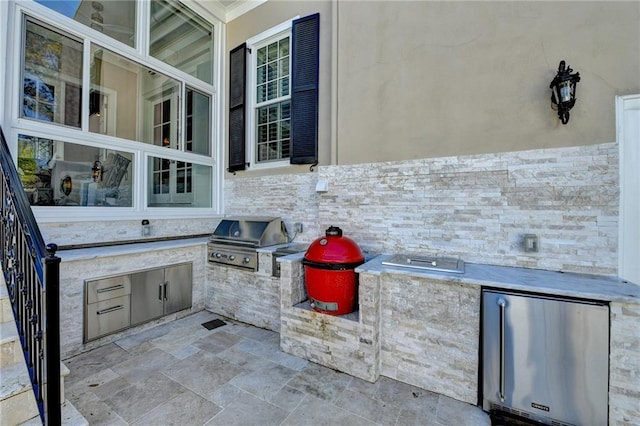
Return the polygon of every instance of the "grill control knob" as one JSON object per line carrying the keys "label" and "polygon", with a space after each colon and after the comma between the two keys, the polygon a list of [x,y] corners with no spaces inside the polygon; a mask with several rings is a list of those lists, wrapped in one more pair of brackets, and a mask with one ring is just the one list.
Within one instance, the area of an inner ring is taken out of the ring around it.
{"label": "grill control knob", "polygon": [[233,261],[234,259],[235,261],[235,256],[234,255],[230,255],[229,258],[229,260]]}
{"label": "grill control knob", "polygon": [[243,259],[243,263],[248,263],[250,262],[250,258],[248,257],[246,257]]}
{"label": "grill control knob", "polygon": [[221,254],[216,252],[215,255],[215,257],[219,259],[220,258],[222,257]]}

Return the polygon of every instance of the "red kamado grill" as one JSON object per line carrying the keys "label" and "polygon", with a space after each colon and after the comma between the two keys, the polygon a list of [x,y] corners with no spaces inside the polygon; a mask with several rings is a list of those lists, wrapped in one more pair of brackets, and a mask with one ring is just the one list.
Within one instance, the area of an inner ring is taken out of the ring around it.
{"label": "red kamado grill", "polygon": [[354,269],[364,263],[364,256],[357,244],[353,240],[342,236],[342,230],[338,227],[331,226],[326,231],[326,236],[317,239],[309,247],[303,259],[307,292],[311,305],[316,311],[332,315],[343,315],[352,312],[356,309],[357,279]]}

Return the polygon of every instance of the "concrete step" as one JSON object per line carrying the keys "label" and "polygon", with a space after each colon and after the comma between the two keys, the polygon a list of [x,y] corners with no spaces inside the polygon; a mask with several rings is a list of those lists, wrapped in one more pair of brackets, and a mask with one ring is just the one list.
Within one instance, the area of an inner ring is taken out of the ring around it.
{"label": "concrete step", "polygon": [[12,365],[20,362],[24,362],[24,358],[18,333],[15,322],[8,322],[0,323],[0,368]]}
{"label": "concrete step", "polygon": [[38,416],[38,410],[28,371],[25,362],[5,366],[0,369],[0,373],[2,377],[0,384],[0,424],[5,425],[18,425]]}
{"label": "concrete step", "polygon": [[9,297],[8,291],[6,287],[4,279],[0,269],[0,324],[3,323],[13,321],[13,313]]}

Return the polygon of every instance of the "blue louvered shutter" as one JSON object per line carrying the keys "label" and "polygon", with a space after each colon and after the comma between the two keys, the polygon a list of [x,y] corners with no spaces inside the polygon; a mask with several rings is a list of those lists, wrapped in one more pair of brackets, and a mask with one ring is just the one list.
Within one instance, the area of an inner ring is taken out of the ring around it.
{"label": "blue louvered shutter", "polygon": [[228,155],[229,162],[227,171],[232,172],[246,169],[246,143],[245,139],[246,131],[246,115],[245,111],[246,97],[246,42],[230,51],[230,58],[229,68],[230,72],[229,95],[229,144]]}
{"label": "blue louvered shutter", "polygon": [[318,160],[318,91],[319,69],[319,14],[315,14],[292,21],[292,45],[291,106],[291,124],[292,146],[290,160],[291,164],[317,164]]}

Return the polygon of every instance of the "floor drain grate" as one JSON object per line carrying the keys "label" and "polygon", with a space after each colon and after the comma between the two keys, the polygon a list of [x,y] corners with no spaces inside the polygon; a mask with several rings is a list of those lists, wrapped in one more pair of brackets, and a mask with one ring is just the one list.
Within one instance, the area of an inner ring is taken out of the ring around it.
{"label": "floor drain grate", "polygon": [[219,319],[216,319],[200,324],[208,330],[211,330],[225,325],[227,324],[223,321]]}

